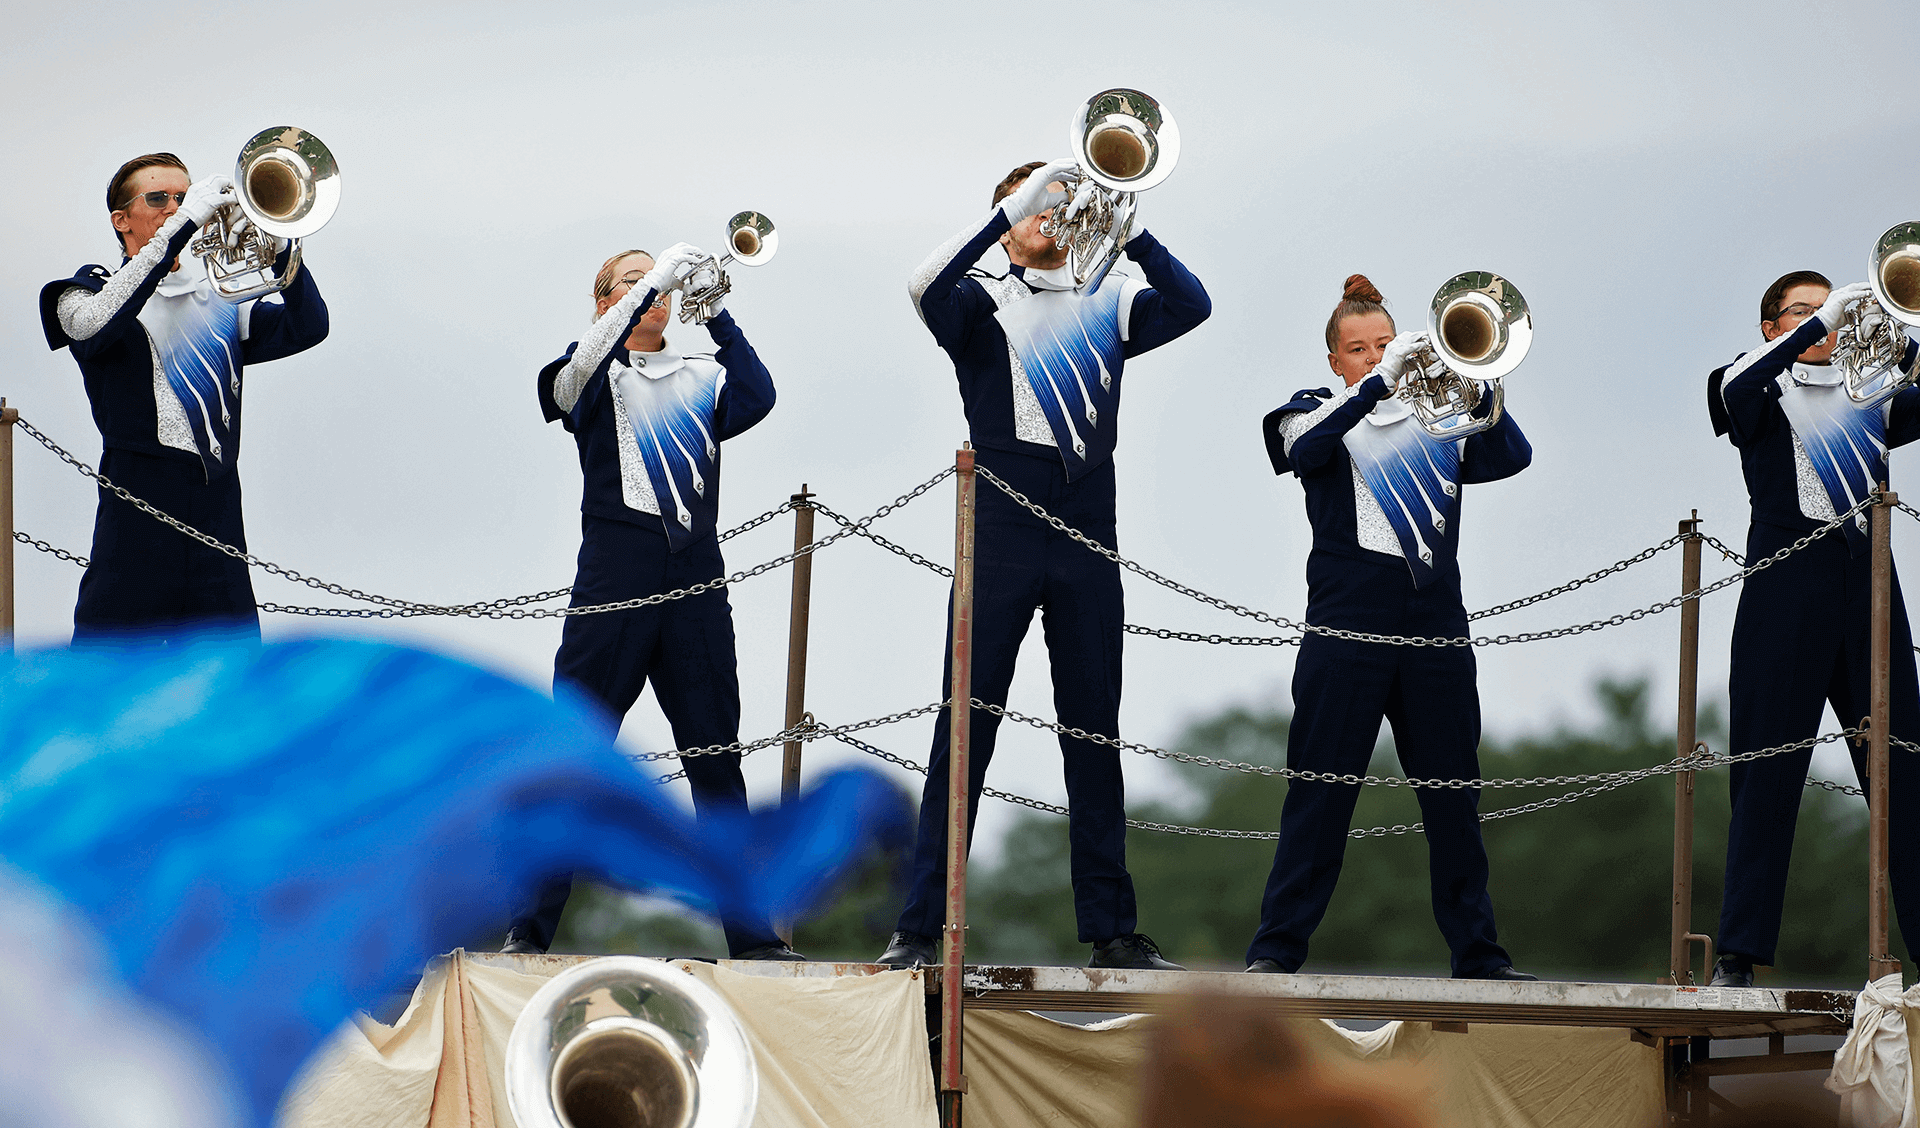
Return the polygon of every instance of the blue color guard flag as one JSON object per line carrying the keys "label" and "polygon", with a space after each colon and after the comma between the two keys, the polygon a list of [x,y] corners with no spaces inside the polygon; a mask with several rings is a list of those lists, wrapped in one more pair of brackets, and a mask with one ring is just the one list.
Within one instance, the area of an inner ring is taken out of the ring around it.
{"label": "blue color guard flag", "polygon": [[748,918],[804,914],[877,837],[905,830],[896,790],[870,773],[830,774],[798,804],[761,815],[694,822],[616,750],[605,715],[564,693],[560,701],[462,662],[388,644],[317,640],[263,645],[210,639],[184,646],[34,652],[0,660],[0,857],[60,896],[96,929],[124,981],[199,1031],[226,1059],[258,1124],[265,1125],[302,1060],[354,1009],[370,1006],[444,950],[497,929],[551,876],[570,871]]}

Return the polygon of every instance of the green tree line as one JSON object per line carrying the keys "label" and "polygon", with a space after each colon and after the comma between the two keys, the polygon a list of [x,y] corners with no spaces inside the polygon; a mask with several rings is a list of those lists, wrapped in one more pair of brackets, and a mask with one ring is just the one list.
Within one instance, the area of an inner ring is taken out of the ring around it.
{"label": "green tree line", "polygon": [[[1666,973],[1673,849],[1674,777],[1661,775],[1570,803],[1483,823],[1500,937],[1519,967],[1548,977],[1651,981]],[[1171,958],[1194,967],[1238,968],[1258,920],[1259,900],[1273,856],[1272,841],[1186,836],[1135,830],[1128,835],[1128,859],[1140,902],[1140,925]],[[1809,787],[1799,817],[1776,973],[1761,969],[1756,982],[1858,986],[1865,976],[1865,810],[1860,798]],[[1303,971],[1446,975],[1447,952],[1432,918],[1425,839],[1416,833],[1350,840],[1340,883]],[[1068,878],[1066,821],[1054,815],[1022,813],[995,863],[971,872],[968,962],[1079,964],[1089,951],[1076,937]],[[1675,736],[1651,725],[1646,682],[1601,682],[1594,688],[1603,719],[1599,725],[1482,744],[1483,776],[1521,778],[1615,771],[1661,763],[1674,756]],[[797,926],[795,947],[816,958],[870,960],[883,946],[902,901],[906,862],[903,848],[872,860],[821,915]],[[634,910],[625,899],[603,893],[574,898],[556,950],[718,954],[718,929],[680,913]],[[1287,784],[1274,778],[1180,764],[1194,801],[1177,807],[1147,803],[1129,810],[1138,819],[1260,831],[1276,830]],[[1288,716],[1236,707],[1190,726],[1173,746],[1179,752],[1272,766],[1284,764]],[[1728,815],[1726,769],[1697,774],[1693,931],[1712,934],[1717,926]],[[1364,788],[1353,820],[1356,828],[1415,823],[1421,816],[1410,788]],[[1570,788],[1498,788],[1481,793],[1482,817],[1563,794]],[[1377,775],[1402,775],[1389,741],[1383,739],[1370,770]],[[1701,738],[1724,751],[1724,733],[1715,709],[1702,712]],[[1905,949],[1894,925],[1896,956]]]}

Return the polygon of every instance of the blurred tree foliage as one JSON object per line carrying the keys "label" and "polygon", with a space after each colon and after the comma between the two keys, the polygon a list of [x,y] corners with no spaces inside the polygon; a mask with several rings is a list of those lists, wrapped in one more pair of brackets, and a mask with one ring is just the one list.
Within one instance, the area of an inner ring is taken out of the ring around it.
{"label": "blurred tree foliage", "polygon": [[[1484,824],[1500,938],[1520,967],[1549,977],[1652,981],[1666,972],[1673,829],[1673,777],[1659,776],[1571,803]],[[1255,929],[1273,843],[1133,831],[1127,844],[1141,909],[1140,925],[1172,959],[1195,967],[1236,968]],[[1865,974],[1865,820],[1862,800],[1811,787],[1803,796],[1776,972],[1761,969],[1758,982],[1857,986]],[[1425,839],[1416,833],[1350,840],[1339,886],[1303,971],[1446,975],[1448,955],[1431,915]],[[969,962],[1084,963],[1088,949],[1076,937],[1068,879],[1065,820],[1035,813],[1018,820],[996,865],[971,875]],[[1664,762],[1674,755],[1674,735],[1651,727],[1645,682],[1601,682],[1595,689],[1605,719],[1599,727],[1482,745],[1483,776],[1514,778],[1614,771]],[[815,958],[870,959],[883,947],[904,895],[905,848],[871,861],[821,916],[799,925],[795,946]],[[574,898],[559,949],[720,955],[718,929],[602,892]],[[1194,799],[1177,807],[1149,803],[1130,810],[1135,818],[1262,831],[1276,829],[1286,784],[1268,777],[1179,765]],[[1275,766],[1285,763],[1287,715],[1235,708],[1191,727],[1174,746],[1181,752]],[[1716,933],[1728,813],[1725,769],[1696,776],[1694,932]],[[1420,816],[1411,788],[1365,788],[1354,819],[1354,828],[1414,823]],[[1482,815],[1553,797],[1569,788],[1501,788],[1482,791]],[[1724,733],[1716,711],[1702,711],[1701,738],[1724,751]],[[1371,770],[1377,775],[1402,775],[1384,738]]]}

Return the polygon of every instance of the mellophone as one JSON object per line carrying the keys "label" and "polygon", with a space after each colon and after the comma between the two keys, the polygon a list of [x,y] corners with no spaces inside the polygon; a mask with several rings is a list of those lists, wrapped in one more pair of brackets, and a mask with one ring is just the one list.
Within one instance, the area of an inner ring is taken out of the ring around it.
{"label": "mellophone", "polygon": [[[289,286],[301,261],[301,240],[323,228],[337,209],[341,183],[337,162],[328,147],[304,129],[280,125],[260,131],[241,148],[234,170],[235,200],[221,206],[188,250],[204,260],[216,293],[229,302],[251,301]],[[1069,124],[1069,144],[1078,168],[1065,203],[1046,219],[1040,231],[1067,252],[1076,291],[1097,291],[1133,232],[1137,194],[1165,182],[1179,160],[1179,125],[1158,101],[1136,89],[1114,88],[1098,92],[1074,111]],[[1395,394],[1407,401],[1420,425],[1437,438],[1460,439],[1497,424],[1503,411],[1505,377],[1517,367],[1531,346],[1532,326],[1528,305],[1516,286],[1495,273],[1467,270],[1441,284],[1429,306],[1426,332]],[[1920,220],[1893,225],[1876,240],[1868,264],[1872,295],[1849,305],[1832,359],[1853,401],[1869,406],[1883,402],[1916,379],[1898,367],[1906,344],[1897,324],[1920,328]],[[763,266],[779,249],[774,222],[758,211],[741,211],[725,224],[727,254],[705,257],[680,278],[682,322],[705,324],[732,287],[727,265]],[[275,237],[290,240],[286,267],[276,267]]]}

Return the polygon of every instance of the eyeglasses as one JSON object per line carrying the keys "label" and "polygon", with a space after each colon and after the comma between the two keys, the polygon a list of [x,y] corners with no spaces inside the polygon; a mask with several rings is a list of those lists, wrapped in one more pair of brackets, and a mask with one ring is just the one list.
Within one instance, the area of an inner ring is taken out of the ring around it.
{"label": "eyeglasses", "polygon": [[[612,290],[617,290],[623,286],[631,288],[644,280],[645,275],[635,275],[621,278],[614,283]],[[660,294],[651,305],[651,308],[665,308],[668,301],[668,295]]]}
{"label": "eyeglasses", "polygon": [[163,191],[151,191],[141,194],[137,194],[126,202],[121,211],[131,206],[135,201],[144,200],[149,207],[157,210],[165,207],[170,198],[175,204],[183,204],[186,193],[182,192],[171,193]]}
{"label": "eyeglasses", "polygon": [[1791,316],[1802,320],[1813,315],[1818,312],[1819,307],[1801,303],[1797,303],[1781,310],[1775,321]]}

